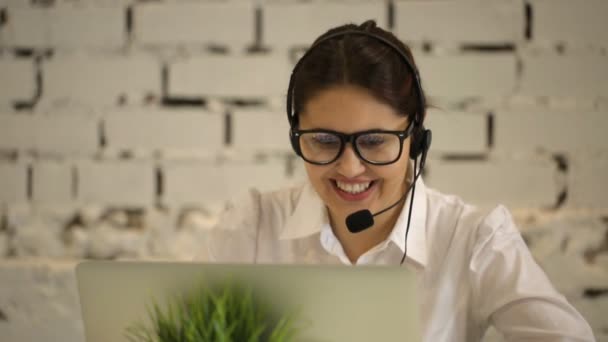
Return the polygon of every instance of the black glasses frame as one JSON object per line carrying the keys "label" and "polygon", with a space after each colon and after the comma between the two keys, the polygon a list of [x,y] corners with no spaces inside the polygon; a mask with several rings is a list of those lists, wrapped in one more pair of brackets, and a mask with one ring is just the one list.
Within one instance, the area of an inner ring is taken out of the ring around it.
{"label": "black glasses frame", "polygon": [[[298,150],[301,151],[300,144],[300,138],[303,134],[310,133],[328,133],[336,135],[340,138],[340,148],[335,158],[327,162],[320,162],[312,161],[306,158],[303,153],[299,153],[302,159],[311,164],[318,165],[327,165],[333,163],[342,156],[346,143],[350,143],[359,159],[369,164],[376,165],[388,165],[394,163],[400,159],[403,149],[403,142],[413,134],[414,126],[411,122],[404,131],[381,130],[377,129],[362,131],[349,134],[344,133],[331,130],[321,129],[302,130],[294,129],[292,131],[292,137],[298,146]],[[400,141],[399,152],[395,159],[387,162],[378,162],[370,161],[363,157],[355,143],[357,138],[363,135],[374,133],[392,134],[398,137]]]}

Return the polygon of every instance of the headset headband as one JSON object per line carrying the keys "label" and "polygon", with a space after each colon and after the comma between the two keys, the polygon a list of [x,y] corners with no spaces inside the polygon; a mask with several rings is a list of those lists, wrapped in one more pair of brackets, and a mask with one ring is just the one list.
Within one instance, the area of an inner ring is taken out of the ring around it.
{"label": "headset headband", "polygon": [[302,62],[314,48],[324,42],[337,37],[349,35],[360,35],[373,38],[381,42],[390,47],[401,56],[403,60],[410,70],[414,77],[414,83],[418,96],[418,107],[420,112],[415,113],[414,125],[422,125],[426,103],[418,71],[405,53],[395,44],[389,40],[381,36],[367,31],[347,30],[348,31],[334,33],[329,35],[318,41],[309,48],[296,64],[292,72],[289,83],[287,97],[287,114],[290,125],[293,129],[297,122],[297,113],[294,113],[293,92],[295,76]]}

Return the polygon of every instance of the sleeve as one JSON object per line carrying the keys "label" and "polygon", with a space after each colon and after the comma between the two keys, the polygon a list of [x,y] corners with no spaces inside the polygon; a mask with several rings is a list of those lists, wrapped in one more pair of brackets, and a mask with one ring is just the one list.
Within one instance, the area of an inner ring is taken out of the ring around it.
{"label": "sleeve", "polygon": [[194,260],[199,261],[221,263],[254,263],[257,255],[257,239],[259,228],[259,222],[261,209],[260,200],[261,195],[257,190],[251,189],[245,196],[229,201],[221,212],[217,224],[204,234],[203,244]]}
{"label": "sleeve", "polygon": [[533,258],[506,208],[499,206],[481,221],[475,241],[470,267],[474,304],[481,319],[490,323],[503,335],[506,341],[596,341],[588,324],[572,305],[553,286],[543,271]]}

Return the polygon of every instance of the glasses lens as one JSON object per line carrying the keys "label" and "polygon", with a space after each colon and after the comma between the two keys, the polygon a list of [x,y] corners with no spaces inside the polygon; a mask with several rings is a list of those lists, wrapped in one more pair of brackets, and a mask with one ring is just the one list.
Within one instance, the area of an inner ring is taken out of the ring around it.
{"label": "glasses lens", "polygon": [[308,160],[313,162],[324,163],[332,161],[336,158],[340,151],[341,145],[342,143],[340,137],[332,133],[320,132],[314,132],[310,133],[303,133],[300,137],[300,146],[303,157]]}
{"label": "glasses lens", "polygon": [[358,150],[362,158],[373,163],[389,163],[394,161],[399,158],[401,144],[398,136],[394,134],[384,133],[368,133],[370,134],[365,134],[358,137],[355,142]]}

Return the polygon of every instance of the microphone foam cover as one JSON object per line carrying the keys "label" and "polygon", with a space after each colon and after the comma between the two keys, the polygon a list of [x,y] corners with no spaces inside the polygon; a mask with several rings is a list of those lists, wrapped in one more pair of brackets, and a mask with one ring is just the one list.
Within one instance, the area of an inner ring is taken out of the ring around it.
{"label": "microphone foam cover", "polygon": [[373,216],[369,210],[365,209],[366,210],[361,210],[349,215],[346,219],[346,223],[348,230],[352,233],[357,233],[362,231],[374,225],[374,221]]}

